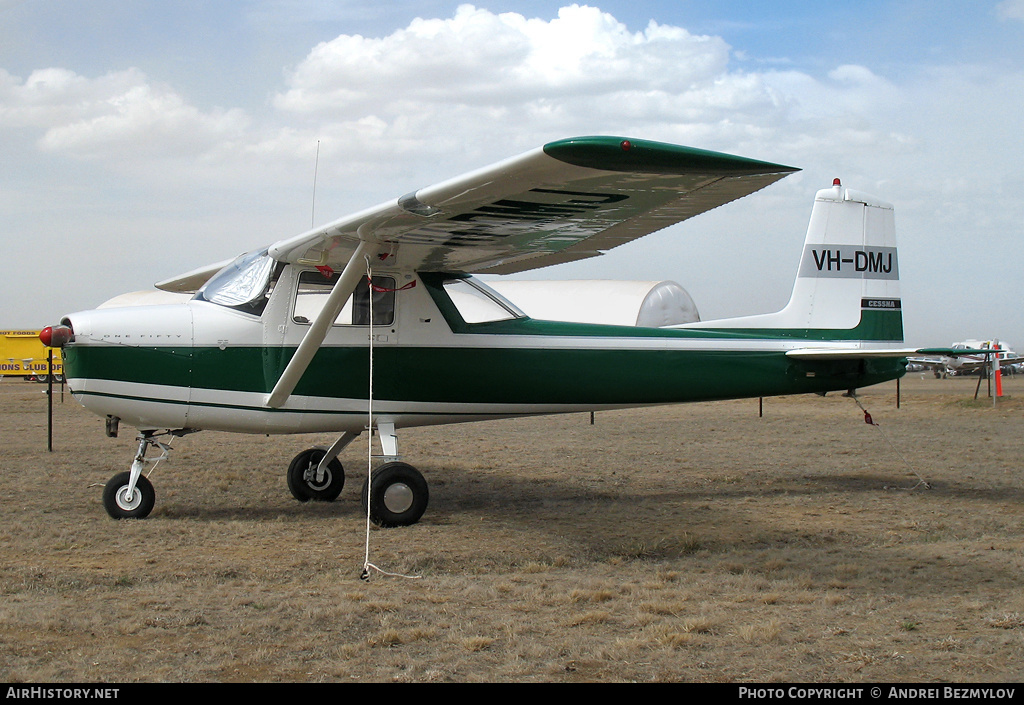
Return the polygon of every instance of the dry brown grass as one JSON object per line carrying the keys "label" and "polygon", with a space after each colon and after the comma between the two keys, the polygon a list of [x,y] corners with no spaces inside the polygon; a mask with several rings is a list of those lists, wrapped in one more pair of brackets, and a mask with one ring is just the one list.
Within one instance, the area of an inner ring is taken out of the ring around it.
{"label": "dry brown grass", "polygon": [[[1024,378],[1009,379],[1000,405],[972,401],[975,380],[937,380],[916,376],[904,380],[899,410],[892,385],[863,391],[862,398],[881,428],[865,425],[853,401],[836,396],[767,399],[760,419],[756,400],[601,413],[592,427],[587,414],[404,431],[400,450],[431,482],[431,507],[416,527],[370,532],[372,563],[416,580],[377,574],[362,582],[364,531],[358,498],[366,447],[351,447],[343,457],[350,479],[340,500],[330,505],[296,504],[285,487],[284,469],[294,453],[330,438],[239,436],[206,432],[179,440],[170,461],[156,468],[157,509],[147,521],[110,521],[99,502],[107,478],[128,468],[134,444],[129,430],[116,440],[103,437],[102,423],[69,399],[57,408],[54,452],[46,452],[45,399],[38,384],[0,382],[0,508],[0,681],[137,681],[1018,681],[1024,674],[1024,595],[1019,586],[1024,559],[1022,448]],[[924,489],[885,437],[933,487]]]}

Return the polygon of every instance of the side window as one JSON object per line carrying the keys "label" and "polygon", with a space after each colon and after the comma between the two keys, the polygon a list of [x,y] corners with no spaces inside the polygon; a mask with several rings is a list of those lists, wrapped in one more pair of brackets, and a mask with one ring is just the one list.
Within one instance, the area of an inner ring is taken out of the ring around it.
{"label": "side window", "polygon": [[[293,320],[298,323],[310,324],[323,308],[332,289],[337,280],[337,275],[329,279],[318,271],[307,271],[300,274],[293,313]],[[395,278],[387,276],[374,276],[372,293],[373,325],[393,325],[395,318]],[[333,324],[337,325],[369,325],[370,317],[371,290],[364,275]]]}
{"label": "side window", "polygon": [[507,320],[524,316],[522,312],[492,289],[475,279],[469,277],[446,280],[443,285],[445,292],[455,306],[466,323],[477,323]]}

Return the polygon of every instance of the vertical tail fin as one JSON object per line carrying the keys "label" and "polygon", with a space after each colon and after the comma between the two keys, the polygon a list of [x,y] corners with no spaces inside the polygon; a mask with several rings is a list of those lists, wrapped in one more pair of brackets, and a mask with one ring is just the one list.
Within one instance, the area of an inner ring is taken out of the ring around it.
{"label": "vertical tail fin", "polygon": [[[787,320],[787,327],[839,330],[859,329],[857,340],[895,342],[903,339],[898,265],[893,206],[868,195],[841,187],[837,179],[833,187],[819,191],[816,195],[798,272],[790,302],[781,313]],[[886,312],[879,320],[874,320],[877,312]]]}
{"label": "vertical tail fin", "polygon": [[837,178],[832,188],[817,191],[791,299],[785,308],[777,313],[696,324],[702,327],[756,329],[818,340],[837,340],[862,343],[869,347],[876,343],[889,345],[903,341],[903,331],[893,206],[863,193],[843,188]]}

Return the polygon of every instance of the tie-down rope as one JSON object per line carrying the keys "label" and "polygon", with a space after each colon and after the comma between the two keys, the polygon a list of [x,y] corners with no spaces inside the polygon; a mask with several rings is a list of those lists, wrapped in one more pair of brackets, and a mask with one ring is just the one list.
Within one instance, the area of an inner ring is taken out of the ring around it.
{"label": "tie-down rope", "polygon": [[921,485],[926,489],[931,489],[931,485],[918,473],[884,432],[879,424],[874,421],[871,415],[861,403],[856,394],[850,393],[849,395],[863,412],[865,423],[873,426],[878,429],[887,442],[900,459],[904,462],[914,475],[918,477],[919,482],[913,487],[901,489],[915,489]]}
{"label": "tie-down rope", "polygon": [[373,344],[374,340],[373,323],[374,319],[373,302],[375,288],[372,281],[372,271],[369,257],[365,257],[367,284],[369,291],[368,354],[369,362],[368,411],[367,434],[368,438],[367,451],[367,503],[365,507],[365,547],[363,568],[360,576],[361,580],[368,581],[371,569],[383,575],[413,579],[417,579],[422,576],[412,576],[395,573],[387,572],[370,562],[370,541],[371,523],[370,519],[372,496],[373,433],[373,393],[374,365]]}

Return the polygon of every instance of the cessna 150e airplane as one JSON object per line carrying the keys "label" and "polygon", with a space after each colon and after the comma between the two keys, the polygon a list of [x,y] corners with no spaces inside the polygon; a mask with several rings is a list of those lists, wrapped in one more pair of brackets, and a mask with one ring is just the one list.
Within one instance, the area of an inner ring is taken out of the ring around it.
{"label": "cessna 150e airplane", "polygon": [[302,450],[286,469],[289,488],[298,500],[335,500],[345,480],[338,453],[364,431],[377,434],[386,464],[370,473],[364,495],[370,518],[378,525],[408,525],[420,520],[429,499],[423,474],[398,459],[397,432],[412,426],[660,404],[853,389],[900,377],[912,350],[902,349],[903,327],[892,206],[838,183],[817,192],[790,302],[778,313],[653,327],[533,320],[471,274],[514,273],[590,257],[756,191],[794,171],[791,167],[663,143],[607,137],[565,139],[245,254],[225,266],[201,269],[156,285],[167,292],[195,292],[185,303],[100,309],[71,314],[41,335],[49,345],[62,346],[67,381],[76,400],[106,419],[109,436],[123,422],[139,429],[138,451],[130,470],[113,476],[104,492],[104,506],[114,518],[145,518],[153,508],[156,493],[143,472],[168,456],[170,438],[205,429],[258,434],[332,433],[338,438],[330,447]]}
{"label": "cessna 150e airplane", "polygon": [[942,354],[908,358],[908,362],[916,367],[932,370],[936,377],[953,376],[982,372],[987,373],[991,368],[1003,366],[1009,367],[1021,363],[1024,358],[1014,352],[1005,342],[997,340],[970,340],[953,343],[948,354]]}

